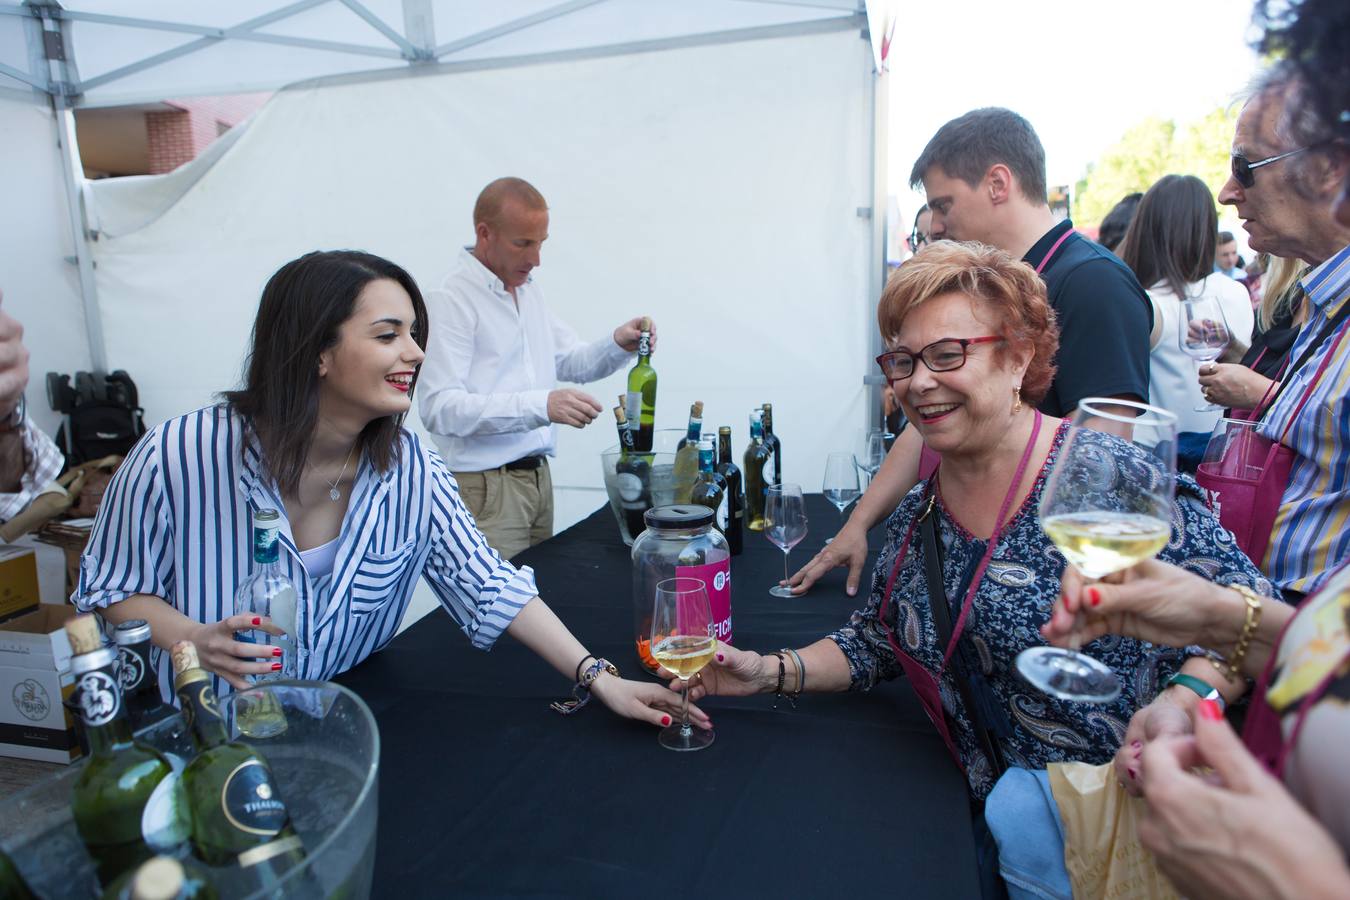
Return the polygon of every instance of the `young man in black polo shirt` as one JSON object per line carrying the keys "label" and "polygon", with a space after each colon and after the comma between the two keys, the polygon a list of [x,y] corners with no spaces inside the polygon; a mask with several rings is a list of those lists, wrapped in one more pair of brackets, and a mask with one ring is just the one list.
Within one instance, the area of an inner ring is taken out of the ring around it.
{"label": "young man in black polo shirt", "polygon": [[[930,141],[911,171],[911,185],[924,187],[932,214],[930,240],[982,241],[1021,258],[1041,274],[1061,332],[1056,377],[1039,408],[1052,417],[1070,416],[1083,398],[1093,396],[1146,401],[1149,391],[1149,335],[1152,325],[1151,304],[1132,272],[1117,257],[1073,230],[1071,221],[1056,222],[1047,205],[1044,149],[1029,122],[1007,109],[989,108],[972,111],[944,125]],[[848,566],[847,593],[855,595],[866,557],[866,532],[888,515],[917,481],[921,437],[911,428],[904,431],[844,527],[828,545],[789,581],[797,593],[803,593],[824,573],[838,566]]]}

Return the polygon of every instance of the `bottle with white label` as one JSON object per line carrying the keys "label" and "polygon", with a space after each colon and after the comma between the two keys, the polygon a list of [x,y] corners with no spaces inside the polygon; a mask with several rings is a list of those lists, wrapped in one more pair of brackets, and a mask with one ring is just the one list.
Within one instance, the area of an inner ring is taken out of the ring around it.
{"label": "bottle with white label", "polygon": [[764,473],[764,480],[765,486],[782,484],[782,442],[774,431],[773,422],[772,403],[764,403],[761,408],[762,412],[762,420],[763,440],[769,451],[770,458]]}
{"label": "bottle with white label", "polygon": [[739,555],[743,548],[743,532],[745,499],[743,491],[741,470],[733,461],[731,445],[731,427],[722,425],[718,431],[718,451],[716,472],[726,481],[727,525],[722,530],[726,538],[732,555]]}
{"label": "bottle with white label", "polygon": [[178,854],[188,836],[188,818],[181,780],[165,756],[146,744],[134,740],[117,673],[117,649],[103,646],[99,625],[92,615],[81,615],[64,624],[72,652],[71,669],[74,685],[71,701],[90,748],[90,758],[72,788],[71,809],[76,829],[94,861],[101,885],[110,885],[117,877],[159,853]]}
{"label": "bottle with white label", "polygon": [[281,570],[279,562],[280,515],[275,509],[263,508],[253,513],[252,555],[254,566],[248,577],[239,585],[234,598],[234,614],[271,618],[272,624],[286,632],[281,636],[275,636],[261,630],[236,631],[235,640],[246,643],[261,643],[282,649],[280,656],[271,658],[281,666],[272,674],[251,676],[253,682],[297,677],[295,643],[296,627],[297,592],[293,583]]}
{"label": "bottle with white label", "polygon": [[762,410],[752,410],[750,417],[751,440],[744,453],[742,471],[744,480],[746,505],[745,518],[745,525],[749,530],[759,532],[765,528],[764,511],[767,468],[770,463],[770,452],[763,438],[762,425]]}
{"label": "bottle with white label", "polygon": [[698,479],[691,489],[690,502],[694,504],[704,506],[714,511],[714,526],[725,535],[728,527],[728,503],[726,495],[726,481],[714,468],[715,451],[711,438],[704,438],[699,445],[699,472]]}
{"label": "bottle with white label", "polygon": [[679,441],[676,449],[673,472],[674,488],[674,502],[678,504],[689,502],[692,489],[699,476],[699,448],[701,437],[703,402],[697,401],[691,405],[690,414],[686,436]]}

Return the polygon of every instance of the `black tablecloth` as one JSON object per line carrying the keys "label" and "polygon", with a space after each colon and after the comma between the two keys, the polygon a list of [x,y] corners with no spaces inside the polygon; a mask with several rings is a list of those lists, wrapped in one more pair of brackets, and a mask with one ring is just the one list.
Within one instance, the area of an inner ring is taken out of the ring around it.
{"label": "black tablecloth", "polygon": [[[378,720],[382,738],[376,896],[575,896],[978,897],[965,785],[907,685],[897,681],[866,694],[806,695],[797,708],[771,709],[771,696],[705,699],[718,736],[712,747],[696,753],[674,753],[658,746],[655,727],[617,718],[597,702],[569,719],[547,709],[571,684],[511,638],[503,637],[489,654],[473,650],[447,614],[433,611],[360,666],[338,679],[364,697]],[[625,675],[643,677],[633,649],[629,553],[607,506],[560,535],[519,555],[513,562],[534,567],[542,596],[589,649],[614,661]],[[870,585],[871,559],[859,598],[845,596],[843,569],[828,576],[806,597],[780,601],[766,592],[782,573],[782,553],[759,534],[746,532],[744,553],[732,559],[734,631],[737,645],[762,651],[811,643],[844,622]],[[838,513],[817,495],[807,498],[813,532],[791,555],[794,566],[808,559],[837,527]]]}

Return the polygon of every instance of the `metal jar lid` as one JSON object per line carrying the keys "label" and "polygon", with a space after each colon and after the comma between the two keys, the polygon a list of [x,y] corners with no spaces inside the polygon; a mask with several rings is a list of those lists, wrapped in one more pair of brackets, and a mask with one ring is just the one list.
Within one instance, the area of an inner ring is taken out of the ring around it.
{"label": "metal jar lid", "polygon": [[132,619],[118,624],[114,631],[114,640],[119,646],[132,645],[151,639],[151,627],[145,619]]}
{"label": "metal jar lid", "polygon": [[644,522],[648,527],[674,530],[695,528],[711,525],[714,520],[714,511],[704,506],[689,504],[658,507],[647,510],[644,514]]}

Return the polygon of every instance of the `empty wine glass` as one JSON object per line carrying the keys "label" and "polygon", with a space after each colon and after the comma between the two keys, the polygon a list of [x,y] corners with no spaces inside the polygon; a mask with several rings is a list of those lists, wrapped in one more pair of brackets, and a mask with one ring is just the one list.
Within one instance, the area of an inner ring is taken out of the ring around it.
{"label": "empty wine glass", "polygon": [[[1222,307],[1216,295],[1203,294],[1182,301],[1183,312],[1180,323],[1179,340],[1181,350],[1196,361],[1197,375],[1204,364],[1218,360],[1230,342],[1230,335]],[[1207,402],[1193,409],[1198,412],[1216,411],[1222,408]]]}
{"label": "empty wine glass", "polygon": [[[844,510],[861,495],[858,472],[853,456],[846,452],[832,452],[828,455],[822,485],[822,490],[825,496],[840,512],[840,528],[844,523]],[[830,542],[833,538],[827,538],[826,543]]]}
{"label": "empty wine glass", "polygon": [[[806,536],[807,524],[802,489],[798,484],[786,483],[769,486],[765,492],[765,522],[764,533],[769,540],[784,552],[784,583],[789,579],[788,562],[790,550]],[[789,598],[793,596],[791,588],[782,583],[771,588],[769,592],[774,597]]]}
{"label": "empty wine glass", "polygon": [[858,453],[854,456],[858,468],[867,473],[869,482],[876,474],[883,462],[886,454],[886,436],[882,431],[875,429],[863,431]]}
{"label": "empty wine glass", "polygon": [[[1175,474],[1177,416],[1169,412],[1140,403],[1091,397],[1080,403],[1072,426],[1046,482],[1039,508],[1041,527],[1068,560],[1090,579],[1098,579],[1156,555],[1169,541]],[[1016,659],[1017,671],[1036,688],[1062,700],[1108,703],[1120,694],[1120,681],[1108,666],[1071,648],[1040,646],[1023,650]],[[1106,422],[1132,426],[1131,447],[1123,454],[1109,446],[1115,440],[1096,429]],[[1139,414],[1134,417],[1115,410],[1123,406]]]}
{"label": "empty wine glass", "polygon": [[680,678],[683,690],[680,722],[666,727],[659,734],[659,745],[677,751],[702,750],[713,742],[714,735],[711,729],[693,729],[688,720],[688,703],[689,679],[709,663],[716,649],[715,629],[705,583],[700,578],[678,577],[659,582],[655,589],[650,646],[651,654],[662,667]]}

